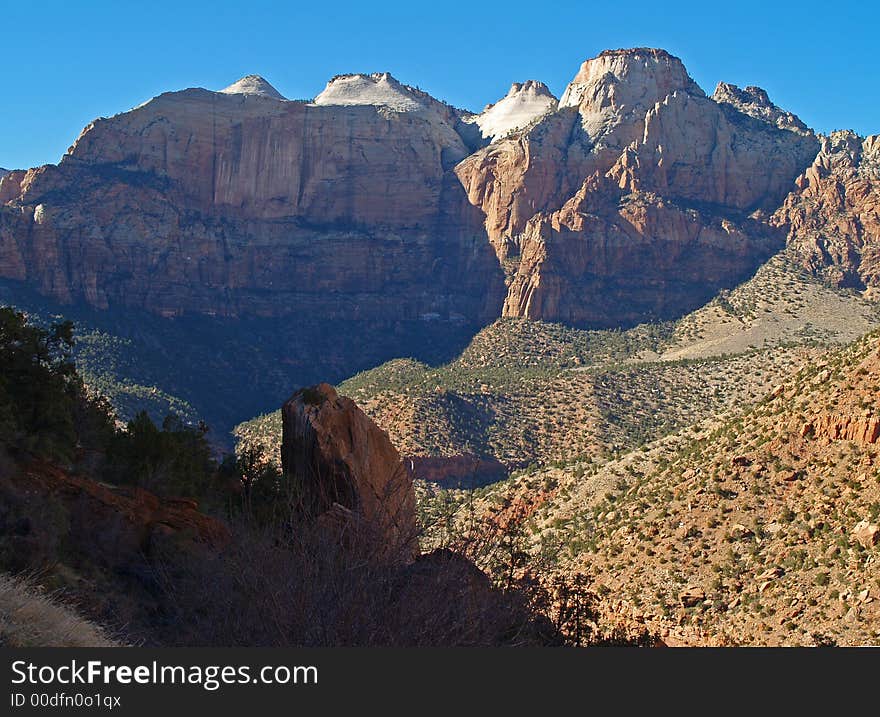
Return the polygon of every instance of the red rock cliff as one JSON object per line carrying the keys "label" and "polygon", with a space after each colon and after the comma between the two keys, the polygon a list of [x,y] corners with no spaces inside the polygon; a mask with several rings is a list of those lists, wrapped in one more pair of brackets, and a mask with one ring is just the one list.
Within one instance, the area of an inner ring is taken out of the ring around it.
{"label": "red rock cliff", "polygon": [[456,110],[386,74],[338,76],[311,102],[287,102],[263,78],[248,76],[221,92],[193,89],[163,94],[138,108],[89,125],[59,165],[9,174],[0,183],[0,276],[22,280],[63,301],[84,300],[97,307],[136,306],[164,314],[194,313],[398,321],[428,316],[486,322],[501,314],[589,325],[618,325],[683,313],[745,277],[782,244],[787,230],[811,224],[795,201],[772,225],[767,222],[820,149],[816,137],[793,115],[775,106],[762,89],[721,84],[711,99],[693,82],[680,60],[661,50],[639,48],[604,52],[583,64],[559,101],[537,82],[515,83],[506,97],[477,115]]}
{"label": "red rock cliff", "polygon": [[[225,315],[286,315],[304,312],[319,318],[416,319],[427,313],[484,321],[498,314],[502,297],[501,271],[482,237],[482,217],[469,203],[450,168],[470,151],[455,128],[460,122],[457,111],[385,76],[352,76],[360,79],[360,95],[335,92],[337,84],[350,85],[351,77],[336,78],[314,103],[285,101],[247,78],[222,92],[192,89],[164,94],[131,111],[89,124],[58,166],[42,167],[3,179],[0,196],[7,204],[0,216],[0,276],[26,280],[61,301],[82,299],[99,308],[124,305],[144,307],[163,314],[194,312]],[[389,100],[375,89],[393,91]]]}

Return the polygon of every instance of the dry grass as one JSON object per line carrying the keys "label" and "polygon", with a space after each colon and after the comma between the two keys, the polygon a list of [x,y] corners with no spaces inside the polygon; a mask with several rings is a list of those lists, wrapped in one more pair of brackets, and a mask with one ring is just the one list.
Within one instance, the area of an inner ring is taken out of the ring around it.
{"label": "dry grass", "polygon": [[39,588],[24,579],[0,573],[0,646],[10,648],[41,647],[107,647],[120,646],[102,628],[86,620],[55,598],[41,592]]}

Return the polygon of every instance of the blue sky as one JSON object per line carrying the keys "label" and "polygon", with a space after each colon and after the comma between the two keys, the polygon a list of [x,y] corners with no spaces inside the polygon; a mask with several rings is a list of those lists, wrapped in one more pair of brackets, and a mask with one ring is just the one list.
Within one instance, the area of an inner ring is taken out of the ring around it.
{"label": "blue sky", "polygon": [[582,61],[608,47],[660,46],[681,57],[696,81],[709,93],[719,80],[763,86],[776,103],[796,113],[818,131],[849,127],[863,134],[880,132],[877,44],[880,14],[866,2],[729,2],[725,3],[622,0],[618,2],[531,2],[479,0],[468,2],[348,2],[328,0],[309,3],[215,0],[211,2],[99,0],[79,2],[0,0],[0,47],[3,59],[3,90],[0,98],[0,166],[14,168],[56,162],[90,120],[128,109],[161,92],[193,86],[219,89],[245,74],[261,73],[288,98],[312,97],[337,73],[386,71],[457,106],[477,110],[505,94],[511,82],[539,78],[559,95]]}

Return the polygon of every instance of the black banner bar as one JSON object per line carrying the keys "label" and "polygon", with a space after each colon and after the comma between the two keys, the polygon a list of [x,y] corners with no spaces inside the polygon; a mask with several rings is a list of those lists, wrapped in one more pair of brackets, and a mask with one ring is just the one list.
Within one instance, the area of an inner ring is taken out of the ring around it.
{"label": "black banner bar", "polygon": [[[838,708],[859,697],[859,686],[872,689],[880,662],[878,650],[736,649],[645,649],[623,648],[560,649],[153,649],[142,648],[76,649],[4,649],[4,686],[0,714],[17,715],[68,713],[99,715],[169,715],[258,710],[260,715],[317,710],[316,714],[331,714],[354,705],[385,707],[393,713],[409,705],[412,714],[425,708],[488,709],[495,715],[505,705],[519,712],[530,704],[543,713],[556,705],[560,711],[577,699],[585,705],[612,700],[628,705],[675,706],[704,695],[713,704],[722,696],[725,706],[779,703],[788,706],[806,696],[814,707],[824,685]],[[845,691],[836,676],[846,679]]]}

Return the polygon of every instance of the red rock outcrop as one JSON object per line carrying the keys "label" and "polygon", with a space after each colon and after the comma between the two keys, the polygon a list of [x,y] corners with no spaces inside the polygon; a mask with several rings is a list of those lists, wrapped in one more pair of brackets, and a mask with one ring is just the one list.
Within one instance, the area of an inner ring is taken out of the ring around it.
{"label": "red rock outcrop", "polygon": [[[24,512],[32,516],[48,516],[60,508],[67,523],[68,538],[91,556],[111,565],[129,560],[138,554],[150,554],[159,543],[176,545],[176,550],[186,546],[223,547],[230,538],[230,533],[224,523],[199,512],[197,502],[189,499],[162,499],[140,488],[112,487],[86,477],[73,475],[46,463],[27,464],[1,487],[4,503],[8,506],[23,504],[32,507]],[[24,539],[43,530],[42,525],[31,529],[14,531]]]}
{"label": "red rock outcrop", "polygon": [[282,465],[285,476],[298,493],[297,507],[306,516],[318,519],[343,530],[349,530],[368,540],[376,539],[381,557],[392,560],[407,560],[418,554],[414,490],[412,481],[389,437],[348,398],[341,396],[329,384],[320,384],[296,392],[282,407]]}
{"label": "red rock outcrop", "polygon": [[847,415],[828,413],[822,413],[803,425],[800,432],[802,437],[812,436],[818,438],[826,438],[830,440],[848,440],[864,445],[875,444],[880,436],[880,418],[868,415]]}
{"label": "red rock outcrop", "polygon": [[796,179],[797,185],[773,217],[775,223],[788,228],[788,243],[800,257],[805,267],[834,284],[840,286],[874,289],[880,285],[880,134],[863,138],[849,131],[841,131],[821,138],[821,150],[810,167]]}

